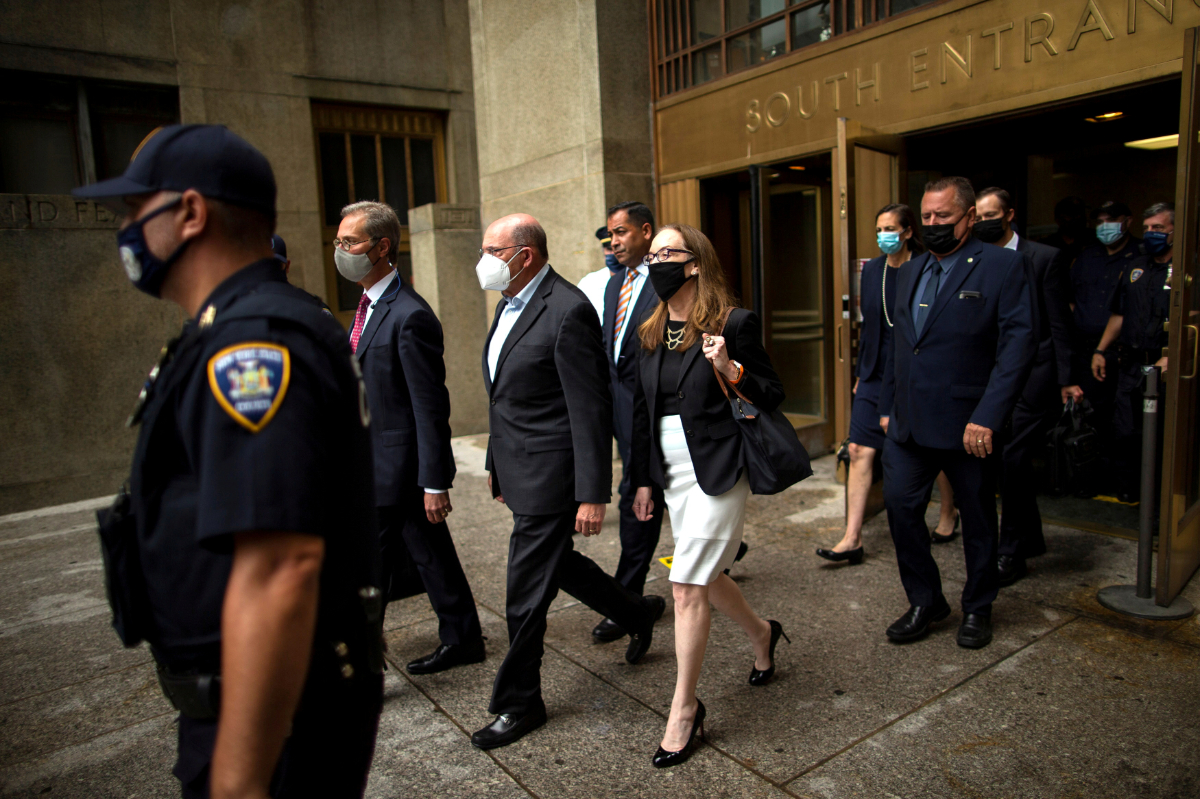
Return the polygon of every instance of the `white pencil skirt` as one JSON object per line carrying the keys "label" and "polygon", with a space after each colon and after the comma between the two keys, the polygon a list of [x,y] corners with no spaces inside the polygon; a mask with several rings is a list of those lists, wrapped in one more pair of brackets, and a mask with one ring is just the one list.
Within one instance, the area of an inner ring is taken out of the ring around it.
{"label": "white pencil skirt", "polygon": [[664,416],[660,421],[659,437],[666,468],[665,501],[669,512],[675,546],[669,581],[679,583],[708,585],[733,563],[743,536],[746,501],[750,491],[745,471],[730,490],[718,496],[709,496],[698,485],[680,416]]}

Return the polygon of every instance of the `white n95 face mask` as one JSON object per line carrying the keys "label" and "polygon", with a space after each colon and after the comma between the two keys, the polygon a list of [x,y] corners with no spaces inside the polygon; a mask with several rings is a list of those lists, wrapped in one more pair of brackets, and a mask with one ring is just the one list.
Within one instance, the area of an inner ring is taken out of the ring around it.
{"label": "white n95 face mask", "polygon": [[357,283],[367,276],[375,265],[367,253],[355,254],[349,253],[335,246],[334,254],[336,267],[339,273],[350,282]]}
{"label": "white n95 face mask", "polygon": [[[480,259],[475,268],[481,287],[486,290],[494,290],[501,291],[506,290],[515,276],[510,275],[509,265],[521,252],[522,246],[507,262],[492,254],[486,252]],[[524,266],[517,274],[523,271]]]}

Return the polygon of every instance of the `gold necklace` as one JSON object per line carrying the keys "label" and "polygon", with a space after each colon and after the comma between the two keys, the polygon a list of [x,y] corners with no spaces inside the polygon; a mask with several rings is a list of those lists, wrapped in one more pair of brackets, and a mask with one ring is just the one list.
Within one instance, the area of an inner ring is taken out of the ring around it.
{"label": "gold necklace", "polygon": [[668,349],[673,351],[682,343],[686,328],[680,329],[677,336],[668,328],[665,329],[666,339],[665,343]]}

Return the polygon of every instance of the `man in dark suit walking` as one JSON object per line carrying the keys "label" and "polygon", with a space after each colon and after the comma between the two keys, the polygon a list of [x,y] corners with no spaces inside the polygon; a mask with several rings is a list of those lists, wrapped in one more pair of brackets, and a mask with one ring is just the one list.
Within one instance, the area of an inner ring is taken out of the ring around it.
{"label": "man in dark suit walking", "polygon": [[924,516],[937,472],[944,471],[951,482],[962,518],[967,577],[962,596],[963,619],[956,638],[960,646],[979,649],[992,641],[991,607],[997,593],[995,481],[997,438],[1025,383],[1035,352],[1035,331],[1031,298],[1022,255],[982,243],[970,236],[975,217],[975,193],[966,178],[946,177],[926,185],[921,207],[927,253],[917,257],[899,275],[892,355],[878,412],[889,419],[883,458],[885,502],[902,580],[911,608],[887,629],[888,638],[900,644],[923,637],[931,624],[949,615]]}
{"label": "man in dark suit walking", "polygon": [[1023,238],[1011,228],[1015,213],[1009,192],[997,187],[989,187],[976,195],[977,220],[973,231],[976,239],[1018,252],[1026,258],[1027,275],[1032,292],[1037,332],[1037,347],[1032,369],[1013,410],[1010,429],[1003,446],[1001,488],[1003,511],[1000,523],[998,574],[1000,586],[1010,585],[1026,575],[1026,559],[1045,554],[1046,548],[1032,474],[1032,457],[1043,439],[1049,412],[1072,396],[1077,400],[1084,395],[1080,387],[1071,382],[1071,310],[1069,306],[1069,267],[1058,249]]}
{"label": "man in dark suit walking", "polygon": [[486,230],[476,271],[482,287],[504,293],[483,351],[484,382],[489,394],[489,439],[486,464],[492,495],[511,509],[515,523],[509,547],[506,608],[510,648],[496,676],[490,709],[497,719],[472,735],[472,744],[485,750],[514,742],[547,721],[539,677],[547,610],[560,587],[631,634],[625,660],[636,664],[650,647],[653,625],[666,607],[662,597],[642,597],[628,590],[573,547],[572,533],[599,534],[611,492],[612,403],[598,317],[583,292],[562,278],[549,266],[545,232],[535,218],[519,213],[496,221]]}
{"label": "man in dark suit walking", "polygon": [[[640,319],[660,302],[648,278],[648,268],[643,263],[654,234],[654,218],[649,208],[641,202],[623,202],[608,209],[607,224],[612,239],[613,253],[622,266],[609,280],[606,290],[602,323],[603,343],[607,357],[613,401],[613,429],[623,466],[622,480],[619,485],[619,502],[621,555],[614,577],[625,587],[638,594],[643,594],[649,568],[659,541],[665,502],[660,488],[654,487],[654,508],[650,521],[640,522],[631,509],[637,492],[630,482],[633,409],[639,341],[636,332]],[[592,630],[593,637],[600,642],[616,641],[627,633],[612,620],[605,618]]]}
{"label": "man in dark suit walking", "polygon": [[406,551],[410,553],[439,621],[440,645],[429,655],[406,664],[410,674],[429,674],[486,658],[476,605],[445,520],[452,509],[448,491],[457,472],[450,444],[450,400],[445,384],[442,326],[426,301],[395,271],[396,243],[400,236],[400,221],[391,206],[366,200],[344,207],[335,245],[335,262],[342,275],[364,287],[350,337],[367,389],[382,554],[385,600],[411,595],[420,588],[399,584]]}

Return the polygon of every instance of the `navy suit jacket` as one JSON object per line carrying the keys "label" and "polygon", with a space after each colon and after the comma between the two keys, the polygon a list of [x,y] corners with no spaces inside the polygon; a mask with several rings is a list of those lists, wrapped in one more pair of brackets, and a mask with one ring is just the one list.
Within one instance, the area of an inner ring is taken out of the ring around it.
{"label": "navy suit jacket", "polygon": [[627,276],[627,269],[622,269],[610,278],[606,288],[602,331],[604,347],[608,357],[613,403],[613,423],[622,458],[627,460],[630,456],[628,448],[633,426],[633,405],[640,344],[637,328],[644,319],[660,302],[647,276],[636,300],[627,313],[626,329],[620,352],[614,358],[615,317],[621,288]]}
{"label": "navy suit jacket", "polygon": [[450,400],[445,384],[442,326],[427,302],[397,273],[395,280],[377,302],[360,337],[356,357],[362,369],[370,412],[377,506],[401,505],[416,486],[434,489],[450,489],[457,470],[450,444]]}
{"label": "navy suit jacket", "polygon": [[892,341],[892,356],[885,377],[879,413],[891,417],[887,436],[902,443],[912,440],[922,446],[945,449],[961,449],[964,429],[971,422],[999,432],[1011,412],[1032,367],[1036,347],[1033,308],[1024,255],[969,238],[962,248],[960,258],[940,289],[920,335],[916,333],[910,308],[922,271],[933,256],[927,252],[909,261],[900,272]]}
{"label": "navy suit jacket", "polygon": [[[860,284],[861,311],[863,318],[859,337],[858,359],[855,376],[860,379],[869,379],[878,367],[881,374],[886,370],[890,349],[891,331],[887,326],[883,313],[884,297],[882,291],[883,270],[887,268],[885,255],[867,261],[863,268]],[[897,280],[901,269],[893,269],[888,275],[888,281]]]}
{"label": "navy suit jacket", "polygon": [[1017,243],[1017,251],[1028,257],[1032,269],[1030,275],[1038,320],[1038,340],[1036,362],[1054,361],[1058,385],[1065,386],[1071,383],[1071,311],[1069,305],[1069,267],[1065,264],[1058,249],[1020,237]]}

